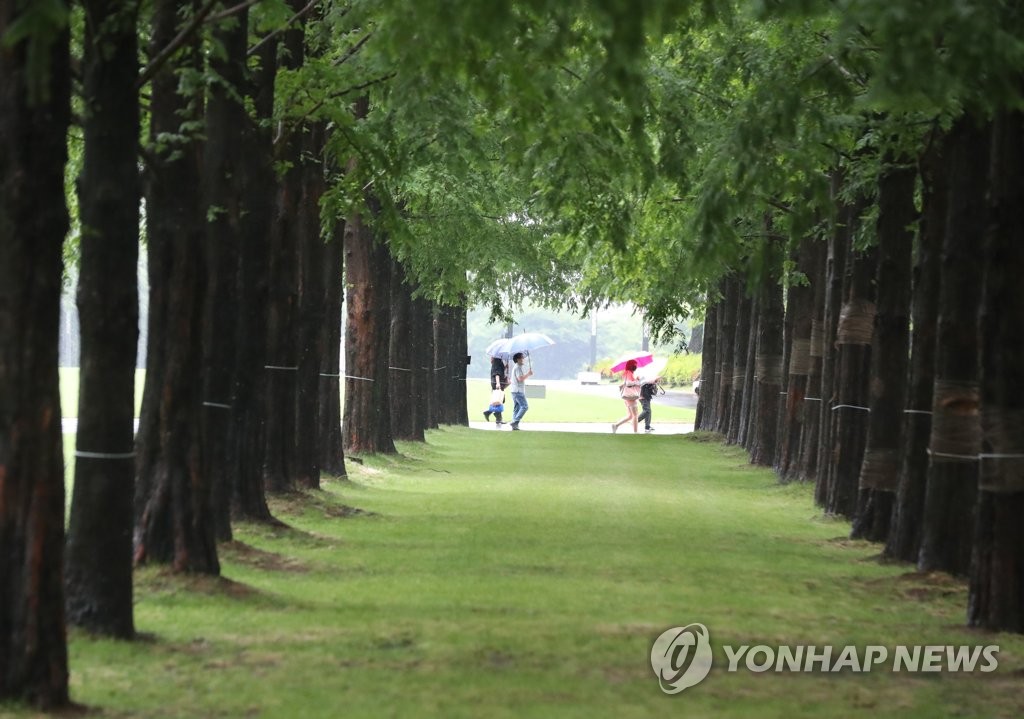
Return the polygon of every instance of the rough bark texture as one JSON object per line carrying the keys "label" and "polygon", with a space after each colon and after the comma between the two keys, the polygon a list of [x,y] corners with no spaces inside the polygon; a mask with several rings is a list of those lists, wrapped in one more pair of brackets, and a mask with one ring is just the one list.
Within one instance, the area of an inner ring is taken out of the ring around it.
{"label": "rough bark texture", "polygon": [[351,454],[396,453],[391,431],[388,357],[390,322],[390,256],[382,238],[377,237],[375,231],[365,224],[361,215],[355,214],[347,219],[345,235],[346,308],[347,314],[345,351],[346,355],[346,373],[343,433],[345,452]]}
{"label": "rough bark texture", "polygon": [[792,318],[792,333],[789,346],[785,404],[781,426],[783,434],[778,467],[779,476],[786,480],[800,475],[799,462],[799,449],[805,424],[805,401],[811,364],[811,337],[814,289],[814,269],[819,242],[816,237],[808,236],[801,241],[797,256],[797,269],[807,280],[791,286],[787,306],[787,316]]}
{"label": "rough bark texture", "polygon": [[757,419],[756,442],[752,445],[751,456],[752,463],[764,466],[773,466],[778,453],[778,418],[782,380],[783,330],[784,316],[782,289],[778,282],[778,273],[781,266],[781,257],[769,254],[767,259],[768,269],[761,280],[759,302],[761,313],[759,323],[757,356],[755,361],[757,374]]}
{"label": "rough bark texture", "polygon": [[[198,140],[186,134],[172,144],[163,143],[162,137],[179,134],[181,122],[199,119],[194,99],[179,94],[176,67],[171,63],[158,72],[152,83],[150,136],[152,161],[147,186],[147,238],[160,265],[151,261],[150,283],[164,286],[151,295],[151,317],[164,319],[159,328],[151,324],[151,335],[155,332],[166,334],[160,343],[164,358],[147,355],[147,373],[140,429],[137,439],[137,471],[139,483],[135,500],[134,558],[137,564],[148,561],[171,563],[175,570],[219,574],[214,528],[210,480],[201,471],[199,437],[202,292],[205,284],[201,259],[205,225],[200,193],[200,150]],[[182,3],[177,0],[161,0],[155,5],[151,49],[154,55],[178,34]],[[182,52],[180,63],[195,68],[201,54],[195,41]],[[153,307],[153,302],[164,300],[166,305]]]}
{"label": "rough bark texture", "polygon": [[77,445],[72,505],[67,544],[65,583],[68,621],[98,633],[124,638],[133,637],[132,541],[134,470],[134,396],[139,306],[137,273],[140,184],[137,166],[139,126],[138,93],[135,86],[138,74],[136,31],[137,2],[87,1],[83,84],[85,159],[78,185],[81,224],[80,265],[77,300],[81,342]]}
{"label": "rough bark texture", "polygon": [[914,235],[912,225],[915,218],[914,193],[917,169],[904,160],[887,166],[879,180],[877,233],[878,243],[877,308],[871,354],[870,410],[867,443],[860,473],[859,507],[852,531],[854,537],[880,542],[887,540],[899,482],[900,459],[903,447],[901,432],[904,414],[909,353],[912,248]]}
{"label": "rough bark texture", "polygon": [[242,10],[232,22],[215,25],[213,36],[224,52],[210,55],[210,71],[217,74],[219,81],[211,83],[206,105],[204,154],[203,161],[205,204],[209,208],[204,248],[207,272],[203,311],[202,358],[202,416],[201,433],[203,472],[212,481],[213,515],[217,540],[226,541],[232,538],[230,520],[232,487],[237,484],[238,465],[231,438],[238,411],[235,400],[235,345],[230,339],[239,314],[238,291],[238,271],[240,246],[243,240],[244,192],[243,153],[245,146],[239,128],[244,126],[246,113],[243,103],[248,32],[248,10]]}
{"label": "rough bark texture", "polygon": [[320,438],[319,434],[320,378],[322,359],[327,351],[323,329],[326,319],[324,296],[324,274],[325,246],[321,232],[320,201],[326,189],[323,159],[326,129],[323,123],[315,123],[307,127],[303,136],[301,187],[296,243],[299,253],[299,290],[297,312],[297,335],[299,343],[295,421],[293,480],[304,488],[320,487]]}
{"label": "rough bark texture", "polygon": [[342,444],[340,394],[340,363],[342,312],[342,300],[344,293],[343,245],[344,223],[339,221],[325,247],[323,271],[324,305],[325,318],[322,326],[324,352],[321,359],[319,394],[320,465],[322,470],[336,476],[347,475]]}
{"label": "rough bark texture", "polygon": [[[820,395],[822,399],[819,411],[819,446],[817,462],[818,468],[815,489],[815,502],[822,508],[827,507],[829,490],[832,484],[834,473],[832,450],[832,407],[835,402],[836,360],[835,342],[842,300],[842,286],[850,238],[847,227],[850,208],[840,204],[836,222],[830,237],[826,263],[825,312],[825,323],[823,329],[823,351]],[[838,201],[842,187],[842,174],[837,171],[832,177],[832,196]]]}
{"label": "rough bark texture", "polygon": [[968,604],[968,623],[990,630],[1024,632],[1024,502],[1024,336],[1024,294],[1019,286],[1024,267],[1024,244],[1020,240],[1024,227],[1024,192],[1020,177],[1024,162],[1024,115],[1004,113],[995,120],[992,158],[991,221],[985,251],[986,273],[982,317],[982,456],[980,471],[978,515],[971,569]]}
{"label": "rough bark texture", "polygon": [[435,380],[438,386],[438,422],[442,424],[463,425],[468,424],[468,417],[465,386],[467,345],[466,332],[466,311],[464,307],[454,306],[441,306],[435,325]]}
{"label": "rough bark texture", "polygon": [[277,43],[272,40],[261,43],[256,70],[247,78],[246,94],[254,109],[255,118],[246,115],[239,134],[243,143],[242,161],[244,204],[245,210],[241,216],[242,239],[239,251],[238,286],[238,314],[234,328],[229,335],[235,347],[234,361],[233,422],[231,441],[232,453],[237,464],[231,498],[232,517],[257,521],[271,521],[272,517],[267,504],[263,481],[263,461],[266,444],[264,406],[265,401],[267,344],[266,333],[269,290],[269,241],[276,184],[272,163],[273,155],[271,129],[265,124],[273,112]]}
{"label": "rough bark texture", "polygon": [[[832,448],[834,460],[827,506],[828,512],[851,518],[855,516],[857,509],[859,475],[866,443],[871,345],[876,308],[874,283],[877,272],[877,252],[875,248],[862,251],[855,249],[851,241],[844,282],[845,296],[837,329],[836,388],[835,399],[832,405]],[[849,216],[847,230],[852,233],[860,221],[863,206],[855,204]]]}
{"label": "rough bark texture", "polygon": [[804,421],[800,452],[800,478],[805,481],[816,481],[818,468],[817,464],[823,402],[821,388],[823,364],[823,359],[826,353],[825,342],[825,299],[827,279],[826,268],[828,244],[823,238],[817,242],[814,260],[814,265],[811,271],[813,292],[812,297],[809,371],[807,381],[807,396],[805,396]]}
{"label": "rough bark texture", "polygon": [[434,383],[434,369],[433,362],[434,350],[433,327],[433,306],[431,302],[422,298],[414,298],[412,306],[412,342],[416,349],[411,360],[414,371],[414,423],[417,433],[422,433],[429,428],[436,428],[436,421],[432,426],[430,408],[431,389]]}
{"label": "rough bark texture", "polygon": [[[296,443],[299,360],[301,341],[298,329],[298,313],[300,270],[300,245],[305,223],[302,214],[303,172],[303,136],[300,127],[287,127],[274,144],[276,164],[286,168],[279,176],[270,239],[268,300],[265,412],[265,447],[263,470],[264,485],[268,492],[285,492],[295,489],[299,471]],[[300,20],[283,33],[280,69],[295,71],[304,63],[304,20]]]}
{"label": "rough bark texture", "polygon": [[750,337],[750,326],[753,303],[742,286],[738,288],[738,302],[734,336],[732,389],[728,420],[727,441],[732,444],[738,443],[744,418],[741,413],[744,400],[744,390],[746,383],[747,372],[748,344]]}
{"label": "rough bark texture", "polygon": [[720,327],[718,357],[719,363],[716,374],[718,388],[717,395],[714,430],[724,435],[729,430],[729,414],[732,398],[733,388],[736,324],[740,294],[739,287],[740,281],[734,274],[725,279],[724,303],[720,317]]}
{"label": "rough bark texture", "polygon": [[981,293],[983,258],[978,249],[979,235],[984,229],[990,130],[966,115],[952,127],[947,172],[950,179],[946,232],[943,245],[932,429],[929,447],[930,459],[926,492],[924,528],[918,566],[924,571],[940,570],[964,576],[969,571],[979,470],[977,458],[980,448],[978,340],[978,312]]}
{"label": "rough bark texture", "polygon": [[754,296],[750,300],[750,318],[748,324],[748,336],[745,344],[747,349],[743,387],[743,396],[740,411],[740,426],[737,441],[740,445],[749,450],[750,446],[752,408],[754,407],[755,379],[755,365],[757,344],[759,316],[760,311],[758,297]]}
{"label": "rough bark texture", "polygon": [[948,191],[944,157],[946,138],[941,136],[933,139],[919,162],[922,181],[922,216],[917,239],[917,256],[913,282],[911,354],[903,432],[904,438],[897,501],[885,553],[888,557],[916,563],[920,552],[928,462],[927,451],[931,429],[940,269],[939,260],[945,225],[946,196]]}
{"label": "rough bark texture", "polygon": [[389,366],[392,432],[395,439],[414,441],[424,441],[423,427],[416,416],[415,378],[419,372],[420,359],[417,355],[418,346],[414,346],[409,340],[414,336],[413,290],[398,260],[392,260],[391,291],[391,316]]}
{"label": "rough bark texture", "polygon": [[717,334],[718,314],[720,310],[720,302],[714,302],[708,306],[704,325],[705,329],[701,365],[701,382],[696,413],[695,426],[697,430],[708,431],[711,427],[711,419],[713,415],[713,406],[716,384],[714,377],[714,373],[717,362]]}
{"label": "rough bark texture", "polygon": [[[68,674],[63,587],[64,491],[58,368],[58,335],[62,269],[61,246],[69,226],[64,193],[67,131],[70,119],[69,34],[61,30],[43,50],[49,62],[49,73],[35,97],[29,95],[28,48],[22,41],[0,51],[0,548],[0,700],[25,700],[43,708],[56,708],[68,704]],[[19,18],[22,3],[0,3],[0,36]]]}

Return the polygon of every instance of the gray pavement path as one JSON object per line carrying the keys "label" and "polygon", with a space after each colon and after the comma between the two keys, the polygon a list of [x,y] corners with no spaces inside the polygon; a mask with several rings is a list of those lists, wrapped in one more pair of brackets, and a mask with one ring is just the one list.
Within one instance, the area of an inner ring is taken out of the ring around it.
{"label": "gray pavement path", "polygon": [[[530,422],[524,417],[520,431],[594,433],[612,434],[611,423],[584,423],[562,422],[554,423]],[[656,424],[650,434],[655,435],[672,435],[689,433],[694,430],[694,424],[678,423]],[[471,421],[470,427],[481,431],[502,432],[513,432],[507,423],[498,429],[493,422]],[[633,435],[631,428],[624,425],[618,429],[618,434]],[[638,434],[645,434],[641,424]]]}

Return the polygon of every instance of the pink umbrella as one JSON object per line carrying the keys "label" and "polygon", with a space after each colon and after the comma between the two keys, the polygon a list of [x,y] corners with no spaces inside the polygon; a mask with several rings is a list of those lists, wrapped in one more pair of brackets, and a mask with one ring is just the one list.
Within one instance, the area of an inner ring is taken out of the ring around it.
{"label": "pink umbrella", "polygon": [[609,370],[613,373],[623,372],[626,368],[626,363],[630,360],[635,361],[638,368],[643,367],[650,364],[654,361],[653,354],[648,352],[639,351],[637,352],[632,352],[621,355],[617,361]]}

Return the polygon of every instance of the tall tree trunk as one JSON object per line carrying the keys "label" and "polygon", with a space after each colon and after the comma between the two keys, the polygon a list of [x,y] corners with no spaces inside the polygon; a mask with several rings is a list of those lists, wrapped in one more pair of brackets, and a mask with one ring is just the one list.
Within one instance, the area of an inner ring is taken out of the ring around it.
{"label": "tall tree trunk", "polygon": [[738,298],[737,315],[734,338],[732,388],[728,421],[727,441],[731,444],[738,443],[744,418],[741,413],[744,400],[744,389],[748,372],[747,359],[747,347],[750,337],[750,327],[753,304],[752,300],[747,294],[741,282],[738,291]]}
{"label": "tall tree trunk", "polygon": [[[64,536],[64,490],[58,370],[58,336],[62,274],[62,244],[69,227],[63,186],[70,107],[69,35],[66,27],[54,27],[50,38],[38,39],[49,69],[41,85],[35,85],[29,61],[29,38],[5,45],[0,53],[0,477],[0,671],[0,700],[26,700],[45,709],[55,708],[68,704],[68,674],[64,600],[62,581]],[[0,33],[25,18],[25,4],[0,3]]]}
{"label": "tall tree trunk", "polygon": [[323,270],[324,304],[325,317],[322,328],[324,352],[322,358],[320,373],[319,408],[320,466],[325,471],[338,477],[347,475],[342,444],[340,394],[341,379],[340,364],[342,313],[342,300],[344,293],[343,244],[344,222],[338,220],[325,247],[325,256]]}
{"label": "tall tree trunk", "polygon": [[703,341],[703,350],[701,360],[701,383],[696,412],[695,429],[702,431],[707,431],[711,429],[714,397],[717,385],[714,372],[717,365],[717,334],[718,314],[721,306],[720,300],[711,302],[707,307],[704,325],[705,329]]}
{"label": "tall tree trunk", "polygon": [[847,261],[844,285],[846,289],[837,329],[836,392],[832,408],[832,449],[834,456],[827,512],[853,518],[857,510],[859,476],[867,437],[871,347],[876,311],[874,282],[877,272],[877,248],[859,251],[852,240],[865,205],[855,202],[848,215],[847,230],[851,238],[848,243],[850,255]]}
{"label": "tall tree trunk", "polygon": [[964,116],[952,127],[948,175],[950,179],[947,222],[941,261],[941,281],[932,429],[929,448],[930,459],[926,492],[924,524],[919,566],[924,571],[942,570],[962,576],[968,573],[974,534],[974,514],[977,498],[978,460],[980,448],[978,340],[978,314],[983,276],[983,261],[977,247],[979,233],[986,223],[985,200],[989,156],[990,128],[977,123],[973,117]]}
{"label": "tall tree trunk", "polygon": [[[757,421],[756,440],[751,451],[751,463],[763,466],[773,466],[778,452],[778,417],[782,379],[783,334],[784,312],[782,298],[782,289],[778,282],[781,265],[781,249],[774,240],[765,255],[766,268],[760,281],[759,302],[761,309],[758,333],[758,345],[755,363],[757,376]],[[770,224],[766,220],[766,229],[770,230]]]}
{"label": "tall tree trunk", "polygon": [[409,340],[414,336],[412,288],[400,263],[393,258],[391,280],[391,304],[392,315],[390,333],[389,367],[392,434],[397,439],[411,441],[424,441],[423,429],[416,421],[416,405],[414,379],[421,363],[416,355],[416,348]]}
{"label": "tall tree trunk", "polygon": [[[150,282],[167,285],[158,295],[166,300],[166,307],[153,308],[150,316],[166,318],[162,327],[151,326],[151,332],[166,332],[162,347],[167,356],[157,363],[148,355],[146,388],[137,447],[138,488],[135,500],[135,563],[150,561],[171,563],[175,570],[219,574],[212,510],[211,481],[202,474],[198,429],[200,425],[202,292],[205,282],[202,264],[202,244],[206,229],[200,193],[200,147],[198,141],[180,128],[183,122],[199,122],[199,99],[179,94],[178,70],[185,67],[196,70],[201,59],[197,40],[183,51],[179,68],[169,63],[152,80],[150,135],[152,162],[147,191],[147,237],[156,257],[171,263],[151,269]],[[168,45],[181,30],[183,3],[178,0],[159,0],[154,7],[151,57]],[[167,144],[167,136],[182,138]]]}
{"label": "tall tree trunk", "polygon": [[822,238],[817,243],[811,272],[813,292],[811,302],[811,327],[809,353],[809,372],[807,377],[803,428],[800,451],[800,478],[805,481],[816,481],[817,475],[818,446],[821,424],[821,412],[823,405],[821,387],[824,358],[826,354],[825,339],[825,301],[827,278],[826,268],[828,245]]}
{"label": "tall tree trunk", "polygon": [[881,542],[887,539],[895,505],[903,443],[901,433],[904,415],[909,355],[912,250],[914,236],[912,225],[915,219],[914,194],[917,171],[912,164],[889,157],[879,180],[877,234],[878,242],[877,309],[871,353],[870,409],[867,442],[859,477],[859,506],[852,530],[852,537]]}
{"label": "tall tree trunk", "polygon": [[300,280],[297,312],[299,348],[296,405],[294,480],[302,487],[315,488],[320,487],[320,451],[319,420],[321,367],[326,350],[323,331],[326,319],[323,270],[326,250],[320,223],[320,201],[326,189],[324,164],[323,160],[326,128],[323,123],[315,123],[307,127],[303,137],[302,192],[300,201],[297,244],[300,256]]}
{"label": "tall tree trunk", "polygon": [[237,411],[234,394],[235,347],[230,338],[239,314],[237,278],[240,247],[243,240],[243,137],[237,130],[245,123],[244,90],[248,33],[248,10],[241,10],[232,21],[215,26],[212,39],[221,46],[221,52],[210,53],[210,71],[218,75],[218,82],[211,83],[206,110],[203,166],[205,204],[209,208],[204,247],[207,272],[203,312],[202,357],[202,470],[212,483],[213,518],[217,540],[231,540],[230,514],[232,489],[237,483],[237,459],[233,452],[231,437]]}
{"label": "tall tree trunk", "polygon": [[797,255],[797,269],[806,278],[806,282],[795,283],[790,287],[787,314],[792,320],[792,332],[789,356],[785,406],[781,425],[783,434],[778,469],[779,477],[785,480],[799,475],[799,449],[805,425],[805,400],[811,367],[811,336],[814,289],[814,269],[819,242],[815,236],[806,236],[801,240]]}
{"label": "tall tree trunk", "polygon": [[[348,218],[345,233],[345,267],[347,292],[346,305],[347,317],[345,349],[346,353],[346,375],[343,433],[345,452],[359,454],[396,452],[391,432],[389,374],[388,366],[390,321],[390,255],[382,237],[357,213]],[[377,202],[370,200],[368,210],[372,213]]]}
{"label": "tall tree trunk", "polygon": [[81,223],[80,268],[77,297],[81,342],[77,446],[71,516],[68,533],[65,580],[68,621],[94,632],[127,639],[134,635],[132,588],[132,491],[134,484],[134,382],[138,336],[138,265],[140,184],[137,166],[139,137],[137,23],[138,3],[109,0],[86,1],[83,85],[85,158],[78,186]]}
{"label": "tall tree trunk", "polygon": [[[287,126],[275,144],[275,163],[285,168],[279,177],[270,240],[270,274],[266,335],[268,344],[266,368],[265,433],[266,445],[263,470],[265,488],[270,492],[285,492],[295,489],[299,469],[296,448],[297,418],[298,366],[301,340],[297,329],[300,273],[299,259],[303,222],[301,205],[303,188],[303,127]],[[304,64],[304,14],[282,34],[281,70],[295,71]],[[292,9],[298,12],[305,3],[289,0]]]}
{"label": "tall tree trunk", "polygon": [[434,341],[434,323],[435,307],[433,302],[422,298],[416,298],[413,304],[415,316],[414,325],[414,345],[418,348],[415,357],[419,373],[416,389],[417,419],[423,430],[438,428],[435,410],[436,402],[436,377],[434,361],[435,350]]}
{"label": "tall tree trunk", "polygon": [[734,273],[725,279],[725,291],[723,310],[720,316],[721,326],[720,343],[718,352],[719,366],[716,375],[718,382],[718,400],[716,404],[715,431],[724,435],[729,431],[729,413],[732,399],[734,370],[735,330],[740,294],[740,281]]}
{"label": "tall tree trunk", "polygon": [[914,271],[912,316],[911,361],[907,392],[907,408],[904,414],[903,447],[896,507],[885,553],[888,557],[916,563],[920,552],[928,463],[927,451],[931,432],[937,320],[940,283],[940,250],[945,230],[946,201],[948,192],[945,157],[946,135],[936,133],[919,162],[922,181],[922,218],[917,241],[917,263]]}
{"label": "tall tree trunk", "polygon": [[238,315],[235,328],[229,336],[234,344],[233,426],[231,436],[231,453],[237,464],[231,498],[232,516],[266,523],[273,519],[267,504],[263,480],[263,462],[266,445],[264,409],[267,379],[273,371],[268,369],[266,332],[269,296],[269,250],[276,182],[273,166],[273,147],[269,120],[273,113],[277,47],[276,40],[265,38],[259,45],[256,67],[246,82],[246,98],[253,105],[254,117],[246,115],[241,126],[244,213],[241,218],[242,238],[240,247],[237,285]]}
{"label": "tall tree trunk", "polygon": [[1024,266],[1024,244],[1020,240],[1024,227],[1024,194],[1020,178],[1024,162],[1024,115],[1018,112],[999,114],[994,124],[992,180],[990,193],[992,220],[986,240],[986,277],[981,319],[982,337],[982,451],[980,467],[978,514],[969,586],[968,623],[990,630],[1024,633],[1024,493],[1024,333],[1024,295],[1019,286]]}
{"label": "tall tree trunk", "polygon": [[844,181],[842,172],[837,170],[832,175],[832,198],[839,208],[830,238],[826,262],[826,275],[822,371],[820,392],[819,427],[820,440],[817,461],[818,470],[815,488],[815,501],[818,506],[826,508],[835,473],[834,458],[832,451],[833,431],[831,407],[836,403],[837,352],[835,344],[842,302],[842,288],[851,237],[847,227],[852,208],[839,200]]}
{"label": "tall tree trunk", "polygon": [[746,349],[745,371],[743,385],[739,420],[740,424],[737,443],[749,450],[752,424],[751,418],[754,405],[754,396],[756,384],[756,374],[755,370],[759,315],[760,313],[758,296],[756,295],[750,298],[750,304],[747,339],[745,343]]}

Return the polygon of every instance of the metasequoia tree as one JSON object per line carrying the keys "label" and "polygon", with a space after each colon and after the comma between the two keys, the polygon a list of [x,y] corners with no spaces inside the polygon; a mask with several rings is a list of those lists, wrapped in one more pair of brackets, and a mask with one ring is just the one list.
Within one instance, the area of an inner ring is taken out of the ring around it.
{"label": "metasequoia tree", "polygon": [[0,4],[0,35],[6,43],[0,55],[0,547],[0,700],[22,699],[47,709],[68,704],[68,675],[63,585],[64,491],[58,368],[58,332],[62,269],[61,248],[69,223],[64,196],[64,174],[67,157],[66,137],[71,115],[68,9],[64,2],[50,5],[57,13],[43,17],[29,34],[12,39],[7,33],[14,23],[25,21],[31,5],[11,2]]}
{"label": "metasequoia tree", "polygon": [[[201,363],[202,294],[204,285],[202,241],[205,235],[205,214],[202,209],[199,139],[188,130],[188,119],[197,123],[202,114],[198,99],[179,84],[176,70],[196,69],[201,58],[198,36],[191,37],[174,60],[156,70],[151,83],[150,120],[150,161],[146,174],[147,236],[150,248],[150,330],[147,354],[147,372],[137,444],[137,489],[135,503],[135,562],[166,562],[178,570],[219,574],[212,508],[212,482],[202,471],[199,436],[201,421],[202,384],[197,381]],[[186,0],[160,0],[154,5],[149,54],[154,58],[178,36],[184,23],[182,10],[192,4]]]}
{"label": "metasequoia tree", "polygon": [[138,166],[139,108],[138,91],[137,2],[85,1],[83,104],[84,165],[77,183],[81,229],[79,244],[80,259],[77,295],[81,339],[80,378],[75,473],[68,538],[65,577],[69,621],[99,633],[126,638],[133,636],[132,541],[134,470],[134,386],[139,313],[137,281],[140,185]]}

